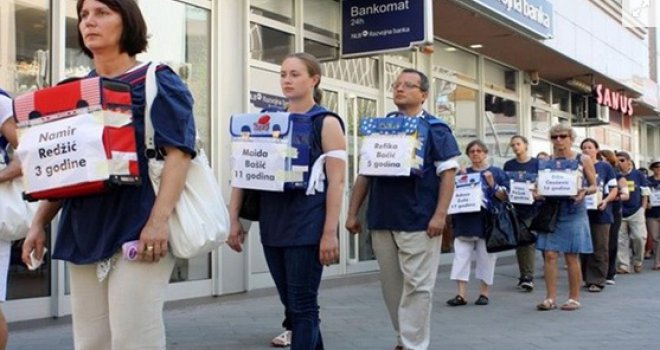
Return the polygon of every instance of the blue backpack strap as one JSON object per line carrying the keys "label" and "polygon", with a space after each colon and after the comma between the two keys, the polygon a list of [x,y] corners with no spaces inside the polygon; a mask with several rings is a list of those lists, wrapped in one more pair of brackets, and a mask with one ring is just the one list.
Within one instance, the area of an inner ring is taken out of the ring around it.
{"label": "blue backpack strap", "polygon": [[316,112],[309,115],[309,116],[313,123],[316,118],[319,117],[323,116],[330,115],[337,118],[343,131],[345,132],[345,127],[343,122],[340,116],[337,114],[331,111],[327,110],[323,110]]}

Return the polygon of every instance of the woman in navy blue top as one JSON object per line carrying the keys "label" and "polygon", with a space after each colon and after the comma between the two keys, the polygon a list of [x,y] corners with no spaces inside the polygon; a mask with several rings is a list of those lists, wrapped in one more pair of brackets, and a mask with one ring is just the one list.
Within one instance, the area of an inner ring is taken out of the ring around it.
{"label": "woman in navy blue top", "polygon": [[[322,350],[323,346],[319,323],[318,293],[323,267],[335,263],[339,257],[337,229],[344,185],[345,160],[328,156],[325,165],[326,180],[323,192],[307,195],[305,190],[286,190],[282,192],[259,191],[260,203],[259,225],[262,244],[271,275],[276,285],[281,301],[285,307],[286,318],[292,333],[291,350]],[[286,57],[282,63],[280,84],[284,95],[289,101],[287,112],[313,115],[324,110],[318,103],[321,68],[315,57],[304,53],[296,53]],[[330,114],[315,118],[310,137],[311,150],[310,165],[322,155],[332,151],[345,151],[346,145],[341,121]],[[233,187],[231,196],[230,209],[231,228],[227,243],[233,249],[239,252],[246,235],[238,218],[244,190]]]}
{"label": "woman in navy blue top", "polygon": [[601,203],[597,203],[597,209],[588,209],[591,236],[593,248],[593,254],[580,254],[583,279],[587,286],[589,292],[599,292],[605,288],[610,258],[609,253],[609,231],[614,219],[610,203],[616,199],[618,195],[616,174],[613,167],[605,161],[597,159],[597,155],[599,150],[599,145],[597,141],[591,138],[586,138],[581,143],[581,148],[585,156],[589,156],[594,162],[596,173],[598,189],[602,195]]}
{"label": "woman in navy blue top", "polygon": [[581,277],[580,263],[578,258],[578,254],[593,253],[593,248],[590,236],[588,216],[584,200],[585,196],[595,193],[597,189],[596,184],[595,168],[590,157],[583,156],[572,150],[572,145],[578,134],[567,124],[557,124],[550,128],[549,134],[553,148],[553,154],[551,160],[576,160],[579,164],[578,173],[582,173],[587,180],[588,187],[579,188],[576,196],[556,196],[552,200],[559,202],[555,232],[538,231],[538,238],[536,244],[537,249],[542,251],[544,255],[544,276],[546,284],[546,298],[537,305],[537,309],[543,311],[557,309],[557,280],[558,276],[557,265],[559,252],[563,253],[568,267],[568,277],[569,287],[568,300],[561,306],[562,310],[570,311],[580,309],[579,293]]}
{"label": "woman in navy blue top", "polygon": [[660,158],[655,158],[649,166],[653,174],[646,179],[651,192],[651,196],[649,202],[649,206],[646,212],[646,222],[648,234],[653,238],[653,257],[654,261],[653,268],[655,270],[660,270],[660,204],[658,201],[660,190]]}
{"label": "woman in navy blue top", "polygon": [[[173,71],[161,66],[156,73],[158,93],[152,107],[152,116],[144,116],[145,98],[144,78],[147,66],[136,61],[136,55],[147,48],[147,28],[139,8],[134,1],[114,0],[78,0],[76,9],[78,14],[78,39],[84,53],[93,59],[95,69],[89,75],[116,79],[132,84],[132,111],[137,147],[137,155],[142,183],[136,187],[118,187],[103,193],[41,204],[23,247],[22,258],[27,264],[31,251],[42,257],[45,238],[44,227],[61,210],[58,233],[53,258],[69,261],[75,349],[165,349],[165,332],[162,315],[165,292],[174,264],[174,259],[168,251],[169,218],[183,188],[190,160],[195,154],[194,147],[195,129],[193,115],[193,99],[188,89]],[[160,188],[156,194],[148,177],[148,168],[144,148],[144,121],[145,117],[152,117],[155,133],[155,145],[166,155]],[[138,240],[138,261],[129,261],[121,257],[122,243]]]}
{"label": "woman in navy blue top", "polygon": [[496,254],[487,252],[485,238],[485,216],[490,214],[483,208],[488,206],[491,201],[498,200],[506,200],[506,187],[508,187],[508,178],[502,169],[488,164],[488,148],[481,140],[474,140],[467,145],[466,153],[473,165],[465,169],[465,173],[481,173],[482,207],[480,212],[453,214],[452,221],[455,236],[454,245],[455,253],[450,278],[457,281],[458,294],[446,303],[451,306],[458,306],[466,304],[467,283],[469,279],[471,261],[473,256],[476,258],[475,277],[481,280],[480,289],[480,295],[474,304],[481,305],[487,305],[489,301],[489,290],[493,280],[496,258]]}

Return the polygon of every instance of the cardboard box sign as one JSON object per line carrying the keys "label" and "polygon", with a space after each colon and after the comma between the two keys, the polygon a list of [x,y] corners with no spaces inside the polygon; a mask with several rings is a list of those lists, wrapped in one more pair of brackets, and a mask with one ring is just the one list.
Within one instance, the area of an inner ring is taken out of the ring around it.
{"label": "cardboard box sign", "polygon": [[538,193],[543,196],[575,196],[582,184],[581,172],[579,171],[580,165],[577,160],[560,160],[554,159],[545,161],[543,160],[539,161],[539,169],[537,181],[537,185]]}
{"label": "cardboard box sign", "polygon": [[429,122],[421,117],[389,116],[387,117],[369,117],[360,119],[359,133],[362,138],[360,153],[359,173],[363,175],[382,176],[399,176],[422,175],[426,142],[430,126]]}
{"label": "cardboard box sign", "polygon": [[232,115],[230,122],[230,133],[232,137],[232,187],[272,191],[296,190],[307,189],[311,166],[311,153],[312,147],[310,143],[314,118],[326,115],[333,115],[338,117],[335,113],[323,110],[311,115],[283,112],[271,112],[238,114]]}
{"label": "cardboard box sign", "polygon": [[24,185],[24,198],[31,201],[45,199],[54,200],[88,195],[103,192],[114,186],[137,185],[141,182],[138,163],[135,131],[132,116],[131,84],[104,78],[94,77],[78,80],[17,96],[13,102],[14,113],[18,126],[19,147],[16,151],[21,161]]}

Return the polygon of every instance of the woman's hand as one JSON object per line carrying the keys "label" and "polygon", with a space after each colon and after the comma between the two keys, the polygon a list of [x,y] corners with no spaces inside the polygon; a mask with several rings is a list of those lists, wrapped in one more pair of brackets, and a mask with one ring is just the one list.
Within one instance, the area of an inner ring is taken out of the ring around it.
{"label": "woman's hand", "polygon": [[490,188],[494,188],[495,186],[495,181],[493,175],[491,171],[485,171],[483,174],[485,180]]}
{"label": "woman's hand", "polygon": [[572,197],[575,203],[579,203],[583,201],[586,195],[587,190],[585,189],[579,189],[577,195]]}
{"label": "woman's hand", "polygon": [[22,250],[21,259],[27,266],[31,266],[31,260],[30,255],[34,250],[34,256],[37,257],[43,258],[44,253],[44,249],[46,241],[46,236],[44,228],[42,225],[36,225],[32,224],[30,228],[22,246]]}
{"label": "woman's hand", "polygon": [[230,231],[228,236],[226,242],[232,250],[238,252],[242,252],[242,245],[245,239],[246,233],[242,225],[239,220],[232,220],[230,223]]}
{"label": "woman's hand", "polygon": [[146,262],[157,262],[162,258],[166,256],[168,252],[168,248],[169,226],[167,221],[152,219],[150,218],[147,223],[143,228],[141,232],[138,246],[139,260]]}
{"label": "woman's hand", "polygon": [[322,265],[328,266],[337,263],[339,259],[339,245],[336,230],[332,230],[324,232],[321,238],[320,245],[319,254],[319,258]]}

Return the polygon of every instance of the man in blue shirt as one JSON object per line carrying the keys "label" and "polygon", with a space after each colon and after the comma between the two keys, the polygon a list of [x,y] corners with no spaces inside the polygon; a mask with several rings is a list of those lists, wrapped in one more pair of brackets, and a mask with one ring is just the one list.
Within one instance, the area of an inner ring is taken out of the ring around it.
{"label": "man in blue shirt", "polygon": [[453,158],[461,154],[456,141],[448,125],[423,110],[423,104],[428,96],[429,84],[428,78],[421,72],[405,68],[392,85],[394,101],[400,114],[410,117],[424,118],[430,125],[421,175],[404,176],[358,176],[354,185],[346,225],[350,233],[361,233],[361,224],[356,216],[367,194],[370,198],[367,213],[368,226],[372,235],[372,246],[379,264],[383,295],[398,339],[395,350],[414,349],[428,349],[430,341],[430,318],[433,299],[432,295],[439,263],[440,245],[439,238],[443,232],[449,204],[453,195],[455,174],[458,164]]}
{"label": "man in blue shirt", "polygon": [[631,262],[630,255],[630,246],[632,242],[632,249],[634,254],[632,260],[634,271],[638,273],[642,271],[643,258],[647,236],[645,225],[645,209],[647,206],[649,191],[646,179],[642,173],[634,168],[629,154],[623,150],[616,153],[616,154],[622,174],[628,183],[629,199],[622,202],[622,222],[619,234],[618,242],[619,244],[617,258],[617,273],[624,274],[630,272],[629,266]]}

